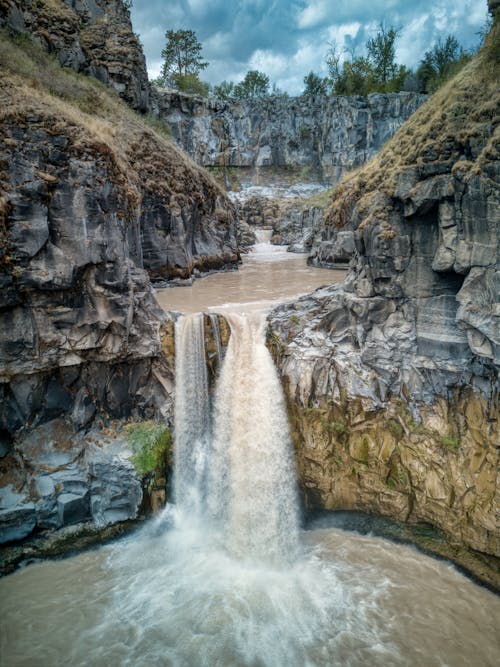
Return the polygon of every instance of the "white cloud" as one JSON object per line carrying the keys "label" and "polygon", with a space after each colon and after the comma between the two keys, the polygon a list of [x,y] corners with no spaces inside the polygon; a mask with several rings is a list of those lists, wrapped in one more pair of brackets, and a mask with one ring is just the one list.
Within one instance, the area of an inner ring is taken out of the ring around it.
{"label": "white cloud", "polygon": [[396,57],[397,61],[409,67],[416,65],[422,57],[424,52],[429,49],[431,45],[428,40],[428,33],[426,29],[426,25],[429,21],[429,14],[424,14],[414,19],[402,30],[396,49]]}
{"label": "white cloud", "polygon": [[335,40],[340,50],[347,46],[355,46],[357,55],[362,53],[364,42],[381,20],[402,30],[396,46],[397,61],[411,67],[416,66],[426,50],[430,49],[437,39],[453,33],[465,48],[470,48],[478,43],[477,33],[487,17],[487,0],[230,0],[135,0],[132,9],[134,28],[141,36],[151,76],[157,76],[161,66],[161,52],[166,29],[193,29],[202,43],[204,57],[211,64],[202,74],[202,79],[216,84],[224,79],[239,81],[249,69],[258,69],[268,74],[273,82],[291,94],[300,93],[303,88],[303,77],[311,70],[324,75],[326,70],[324,61],[329,42]]}
{"label": "white cloud", "polygon": [[250,59],[249,64],[249,69],[256,69],[267,74],[272,78],[274,78],[278,76],[287,69],[288,65],[287,58],[282,55],[274,53],[268,50],[256,50]]}
{"label": "white cloud", "polygon": [[312,3],[299,13],[297,17],[297,25],[299,29],[311,28],[316,26],[328,17],[328,3],[324,0],[318,0]]}

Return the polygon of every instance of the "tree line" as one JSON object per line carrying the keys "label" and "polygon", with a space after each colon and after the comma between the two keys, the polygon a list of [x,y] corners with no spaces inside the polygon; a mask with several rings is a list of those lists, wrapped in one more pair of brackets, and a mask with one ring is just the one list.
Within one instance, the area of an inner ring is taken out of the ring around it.
{"label": "tree line", "polygon": [[[362,55],[356,55],[355,51],[346,49],[342,52],[334,41],[329,43],[325,61],[328,74],[323,77],[312,71],[304,77],[304,89],[302,95],[365,95],[376,92],[382,93],[408,91],[432,93],[456,73],[473,57],[473,53],[465,51],[453,34],[438,40],[425,54],[414,70],[396,62],[396,44],[400,31],[392,26],[388,27],[381,22],[375,35],[367,40]],[[185,93],[212,96],[221,100],[244,99],[274,95],[285,95],[275,85],[271,88],[269,77],[264,73],[257,70],[249,70],[240,82],[224,81],[212,87],[200,79],[200,73],[209,66],[202,56],[202,46],[193,30],[167,30],[165,35],[166,44],[162,52],[163,63],[160,75],[154,82],[157,86],[173,88]],[[479,34],[482,43],[485,38],[490,25],[485,25]]]}

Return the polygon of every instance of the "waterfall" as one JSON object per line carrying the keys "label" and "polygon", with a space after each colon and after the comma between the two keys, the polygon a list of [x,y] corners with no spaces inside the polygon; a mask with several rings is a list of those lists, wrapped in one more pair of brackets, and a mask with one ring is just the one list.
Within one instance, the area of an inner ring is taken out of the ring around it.
{"label": "waterfall", "polygon": [[207,463],[210,440],[210,417],[208,383],[205,350],[203,318],[202,313],[181,317],[176,323],[175,331],[176,357],[175,365],[176,379],[175,415],[176,422],[175,441],[174,488],[177,505],[181,511],[200,513],[206,493]]}
{"label": "waterfall", "polygon": [[274,560],[284,558],[293,559],[298,549],[298,519],[294,464],[284,401],[279,379],[271,357],[265,345],[265,318],[260,314],[249,315],[230,314],[227,318],[231,328],[231,336],[216,388],[213,416],[209,414],[209,405],[204,347],[203,316],[199,314],[180,318],[176,328],[176,386],[175,488],[176,502],[182,507],[195,507],[200,516],[219,530],[226,549],[236,557],[250,556]]}
{"label": "waterfall", "polygon": [[269,244],[272,236],[272,229],[255,229],[256,244]]}

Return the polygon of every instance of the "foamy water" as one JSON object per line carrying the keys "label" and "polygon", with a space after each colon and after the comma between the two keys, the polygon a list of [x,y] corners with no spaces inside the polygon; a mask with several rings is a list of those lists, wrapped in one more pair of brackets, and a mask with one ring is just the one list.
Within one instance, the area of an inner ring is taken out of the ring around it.
{"label": "foamy water", "polygon": [[[332,528],[302,532],[299,527],[294,465],[284,401],[277,373],[264,343],[265,309],[275,295],[268,284],[263,298],[228,304],[224,310],[232,331],[214,398],[208,392],[203,343],[203,317],[194,314],[178,319],[176,326],[175,505],[170,505],[138,533],[112,545],[65,560],[35,564],[0,581],[0,666],[5,667],[155,667],[319,667],[337,665],[344,667],[463,667],[496,665],[500,649],[498,630],[500,598],[470,582],[447,564],[426,557],[411,548]],[[261,247],[247,264],[254,279],[274,263],[262,258],[275,253],[278,264],[292,262],[282,251]],[[199,291],[179,309],[189,313],[201,299]],[[218,299],[220,291],[214,281],[228,274],[208,277]],[[177,288],[165,291],[172,295],[193,288]],[[240,293],[225,293],[226,303]],[[308,291],[302,281],[294,289]]]}

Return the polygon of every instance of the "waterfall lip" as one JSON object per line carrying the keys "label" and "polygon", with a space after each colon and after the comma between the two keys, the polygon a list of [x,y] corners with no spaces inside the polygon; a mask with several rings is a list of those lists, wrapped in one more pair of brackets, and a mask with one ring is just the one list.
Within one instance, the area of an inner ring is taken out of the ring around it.
{"label": "waterfall lip", "polygon": [[194,312],[227,312],[231,310],[256,310],[274,307],[295,300],[319,287],[345,280],[345,272],[307,266],[305,256],[287,252],[280,246],[272,246],[266,243],[244,256],[242,265],[238,271],[206,276],[195,281],[192,285],[165,288],[157,290],[156,296],[161,306],[167,311]]}
{"label": "waterfall lip", "polygon": [[290,302],[296,298],[292,297],[293,298],[285,300],[281,299],[256,301],[238,302],[230,302],[209,308],[211,312],[225,316],[232,314],[244,314],[257,313],[268,314],[271,310],[279,305]]}

